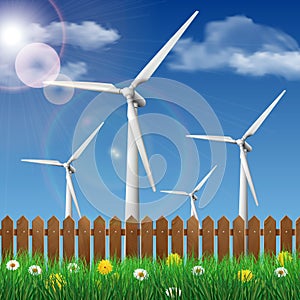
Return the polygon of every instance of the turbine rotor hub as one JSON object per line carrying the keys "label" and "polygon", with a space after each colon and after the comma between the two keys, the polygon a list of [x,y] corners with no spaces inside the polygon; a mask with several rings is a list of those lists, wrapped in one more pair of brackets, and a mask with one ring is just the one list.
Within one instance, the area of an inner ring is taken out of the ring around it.
{"label": "turbine rotor hub", "polygon": [[134,97],[134,89],[130,87],[126,87],[122,89],[121,92],[123,96],[127,99],[133,99]]}

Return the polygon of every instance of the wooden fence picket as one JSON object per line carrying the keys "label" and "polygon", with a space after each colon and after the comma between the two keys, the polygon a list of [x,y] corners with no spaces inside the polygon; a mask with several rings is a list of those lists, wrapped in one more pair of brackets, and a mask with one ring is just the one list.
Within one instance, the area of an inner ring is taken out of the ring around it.
{"label": "wooden fence picket", "polygon": [[270,255],[276,255],[276,222],[270,215],[264,222],[264,252]]}
{"label": "wooden fence picket", "polygon": [[238,258],[245,253],[245,223],[244,219],[239,216],[233,222],[233,253],[234,257]]}
{"label": "wooden fence picket", "polygon": [[41,254],[39,255],[44,255],[44,238],[45,234],[44,225],[44,220],[37,216],[32,222],[32,255],[36,255]]}
{"label": "wooden fence picket", "polygon": [[110,252],[110,257],[112,258],[121,259],[121,222],[119,218],[115,217],[111,219],[109,225],[110,245],[109,244]]}
{"label": "wooden fence picket", "polygon": [[189,258],[191,258],[198,259],[199,255],[199,221],[193,216],[187,220],[187,254]]}
{"label": "wooden fence picket", "polygon": [[75,223],[73,219],[69,216],[63,221],[63,258],[67,260],[71,260],[74,258],[75,254]]}
{"label": "wooden fence picket", "polygon": [[91,233],[90,226],[90,220],[86,217],[84,216],[79,220],[78,225],[78,254],[79,258],[87,264],[91,263],[90,262],[90,231]]}
{"label": "wooden fence picket", "polygon": [[296,227],[295,231],[296,241],[296,252],[297,250],[299,257],[300,255],[300,216],[296,221]]}
{"label": "wooden fence picket", "polygon": [[98,216],[94,221],[94,260],[95,262],[106,257],[105,253],[106,251],[106,229],[105,220],[100,216]]}
{"label": "wooden fence picket", "polygon": [[9,257],[13,256],[14,242],[14,229],[13,220],[8,216],[7,216],[2,220],[1,224],[2,232],[2,257],[9,256]]}
{"label": "wooden fence picket", "polygon": [[183,257],[184,253],[183,254],[184,238],[184,227],[183,220],[178,216],[172,220],[172,253],[176,253]]}
{"label": "wooden fence picket", "polygon": [[141,225],[141,257],[143,258],[147,257],[148,258],[152,258],[153,256],[153,221],[147,216],[142,220]]}
{"label": "wooden fence picket", "polygon": [[202,255],[203,257],[208,256],[214,256],[214,243],[215,233],[214,222],[211,217],[207,216],[202,222]]}
{"label": "wooden fence picket", "polygon": [[280,222],[280,251],[287,251],[292,252],[292,220],[287,216],[285,216]]}
{"label": "wooden fence picket", "polygon": [[163,259],[168,256],[168,222],[166,218],[162,217],[160,217],[156,222],[156,254],[157,258],[162,259]]}
{"label": "wooden fence picket", "polygon": [[218,259],[222,260],[225,257],[229,255],[229,242],[230,232],[229,225],[229,221],[224,215],[218,222]]}
{"label": "wooden fence picket", "polygon": [[257,217],[256,218],[255,216],[251,218],[248,223],[248,254],[253,255],[257,260],[260,254],[260,222]]}
{"label": "wooden fence picket", "polygon": [[127,219],[126,224],[126,243],[125,241],[126,249],[126,256],[137,256],[138,254],[138,246],[139,248],[138,241],[137,231],[138,229],[138,223],[136,219],[132,216],[131,216]]}
{"label": "wooden fence picket", "polygon": [[58,260],[59,258],[59,247],[60,231],[59,220],[54,216],[50,218],[47,223],[48,241],[47,240],[48,248],[48,257],[51,261]]}
{"label": "wooden fence picket", "polygon": [[19,254],[23,253],[27,253],[29,248],[29,223],[27,219],[23,216],[21,218],[17,220],[17,253]]}

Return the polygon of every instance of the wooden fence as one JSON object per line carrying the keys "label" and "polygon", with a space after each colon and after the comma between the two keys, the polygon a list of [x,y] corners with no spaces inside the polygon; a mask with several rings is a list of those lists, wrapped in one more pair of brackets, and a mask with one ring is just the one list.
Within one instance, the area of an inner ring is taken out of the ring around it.
{"label": "wooden fence", "polygon": [[[60,243],[62,238],[62,254],[64,259],[71,259],[75,257],[75,244],[78,245],[78,257],[89,263],[91,256],[91,240],[93,247],[93,259],[96,261],[107,256],[121,258],[122,235],[125,240],[125,256],[137,256],[139,250],[141,257],[154,257],[154,245],[156,249],[156,258],[165,258],[170,252],[188,256],[199,257],[200,243],[202,247],[201,256],[218,254],[219,260],[230,254],[230,248],[232,244],[232,253],[236,258],[245,253],[246,237],[248,237],[248,253],[258,257],[261,251],[271,254],[276,254],[276,237],[280,236],[280,250],[295,251],[300,252],[300,218],[297,219],[295,229],[292,228],[292,220],[286,216],[280,222],[280,228],[276,229],[276,222],[272,217],[268,217],[263,223],[263,228],[260,227],[260,222],[255,216],[249,220],[248,229],[244,229],[244,220],[238,216],[233,222],[233,226],[230,230],[230,223],[226,216],[217,221],[217,229],[213,220],[209,217],[203,219],[201,229],[198,220],[193,217],[187,220],[186,229],[182,219],[178,216],[171,221],[171,228],[169,228],[167,218],[161,217],[155,222],[157,226],[154,230],[153,222],[149,217],[145,217],[139,225],[133,217],[129,218],[125,224],[125,228],[121,227],[122,222],[117,217],[111,218],[107,229],[105,220],[100,216],[94,220],[92,229],[90,220],[83,216],[78,222],[78,229],[76,229],[74,220],[69,217],[64,220],[61,229],[59,220],[55,217],[50,218],[47,223],[47,230],[44,226],[44,221],[38,216],[32,222],[32,226],[30,230],[28,221],[23,215],[17,222],[15,230],[12,218],[8,216],[2,220],[0,233],[2,242],[2,257],[14,254],[14,240],[16,235],[16,253],[28,252],[30,250],[32,255],[46,252],[49,259],[59,259],[60,253]],[[107,241],[109,246],[109,253],[106,253],[106,245]],[[263,237],[263,249],[261,249],[261,237]],[[169,249],[169,236],[171,240],[171,249]],[[217,245],[217,253],[215,253],[215,241]],[[47,243],[47,249],[45,249],[45,239]],[[293,249],[293,235],[295,240]],[[31,248],[28,247],[31,239]],[[74,242],[78,236],[77,243]]]}

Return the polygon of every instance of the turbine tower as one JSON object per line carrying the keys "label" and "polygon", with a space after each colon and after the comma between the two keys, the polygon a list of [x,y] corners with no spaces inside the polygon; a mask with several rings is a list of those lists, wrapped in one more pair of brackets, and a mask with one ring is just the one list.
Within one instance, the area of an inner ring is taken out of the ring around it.
{"label": "turbine tower", "polygon": [[135,90],[139,85],[149,80],[152,75],[160,65],[164,59],[171,50],[182,35],[199,12],[195,11],[194,13],[171,38],[159,51],[142,70],[131,83],[130,86],[123,88],[118,88],[114,85],[109,83],[87,82],[45,81],[45,85],[50,85],[75,88],[93,91],[110,93],[123,95],[126,100],[127,104],[128,134],[127,137],[127,160],[126,183],[126,197],[125,220],[132,216],[139,221],[139,197],[138,154],[139,153],[149,181],[154,192],[156,191],[155,184],[152,175],[145,147],[143,141],[138,119],[138,107],[144,107],[147,101]]}
{"label": "turbine tower", "polygon": [[42,164],[57,166],[64,167],[66,172],[66,189],[65,212],[65,218],[72,215],[72,199],[73,199],[76,209],[80,218],[81,218],[81,215],[73,185],[72,180],[72,176],[77,170],[70,164],[74,161],[80,157],[80,156],[89,144],[99,131],[102,126],[104,125],[103,121],[93,132],[81,145],[71,156],[67,162],[63,163],[57,160],[53,160],[31,159],[23,159],[20,161],[26,162]]}
{"label": "turbine tower", "polygon": [[188,196],[190,197],[191,209],[191,216],[194,216],[198,221],[198,215],[195,207],[195,203],[194,202],[198,199],[195,193],[199,191],[209,178],[216,168],[217,166],[216,164],[211,170],[200,182],[195,188],[192,192],[189,193],[184,191],[177,191],[165,190],[161,190],[161,192],[166,193],[180,195]]}
{"label": "turbine tower", "polygon": [[222,136],[200,135],[187,135],[187,137],[208,140],[212,141],[232,143],[238,145],[240,149],[240,182],[239,205],[239,215],[244,219],[245,223],[245,228],[248,228],[248,199],[247,188],[248,190],[247,181],[248,183],[255,202],[258,207],[258,202],[257,197],[252,179],[249,168],[247,160],[247,153],[252,151],[252,147],[246,142],[246,139],[251,136],[254,135],[259,128],[285,93],[287,90],[283,90],[280,94],[272,103],[261,115],[249,128],[240,139],[236,139],[236,140],[229,136]]}

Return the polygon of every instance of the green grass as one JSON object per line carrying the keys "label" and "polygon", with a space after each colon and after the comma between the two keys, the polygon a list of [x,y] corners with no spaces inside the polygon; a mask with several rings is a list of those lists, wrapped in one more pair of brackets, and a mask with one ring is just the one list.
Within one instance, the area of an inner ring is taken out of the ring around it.
{"label": "green grass", "polygon": [[[276,257],[263,256],[257,261],[252,257],[243,257],[238,261],[232,258],[225,259],[219,262],[214,258],[199,260],[184,260],[181,265],[167,266],[165,260],[158,262],[147,259],[142,260],[133,258],[119,262],[115,260],[111,261],[113,268],[112,272],[107,275],[100,274],[97,270],[97,263],[87,267],[81,261],[76,261],[80,268],[77,273],[71,273],[67,268],[68,262],[61,261],[50,265],[38,257],[19,256],[15,258],[21,265],[16,271],[7,270],[6,265],[8,259],[2,259],[0,274],[0,299],[24,299],[28,300],[49,299],[130,299],[145,299],[150,300],[171,299],[166,294],[166,289],[170,287],[176,287],[181,290],[181,297],[177,296],[172,299],[190,299],[221,300],[247,299],[264,300],[285,299],[289,300],[300,299],[300,261],[298,255],[294,255],[292,261],[286,262],[285,267],[288,271],[288,275],[280,278],[275,276],[274,270],[280,266]],[[236,274],[243,269],[251,270],[253,277],[249,282],[241,282]],[[132,274],[138,268],[146,269],[149,278],[139,281]],[[32,265],[39,265],[42,269],[41,275],[33,276],[27,270]],[[200,265],[205,268],[205,274],[197,276],[193,275],[191,271],[195,265]],[[49,282],[49,275],[59,273],[62,277],[62,282]]]}

